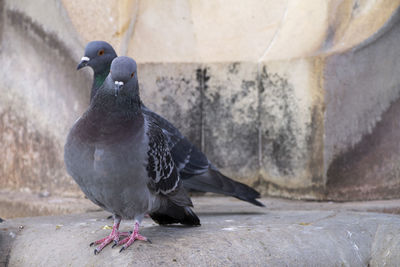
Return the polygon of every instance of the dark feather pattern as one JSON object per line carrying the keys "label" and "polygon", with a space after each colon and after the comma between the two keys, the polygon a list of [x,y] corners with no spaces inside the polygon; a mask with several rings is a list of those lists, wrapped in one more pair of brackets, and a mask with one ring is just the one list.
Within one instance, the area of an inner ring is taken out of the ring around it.
{"label": "dark feather pattern", "polygon": [[180,174],[182,179],[187,179],[195,175],[199,175],[206,172],[209,168],[210,164],[206,156],[201,152],[181,134],[179,130],[176,128],[168,121],[162,117],[150,110],[142,104],[141,108],[144,115],[146,115],[159,125],[168,141],[168,146],[174,162]]}
{"label": "dark feather pattern", "polygon": [[151,120],[148,120],[148,126],[147,135],[149,139],[148,162],[146,167],[148,174],[151,179],[150,186],[156,193],[160,193],[165,195],[170,193],[174,191],[177,187],[179,182],[179,174],[172,159],[165,137],[162,131],[156,123]]}
{"label": "dark feather pattern", "polygon": [[194,212],[188,207],[182,207],[175,205],[172,202],[165,211],[159,211],[149,214],[152,219],[157,223],[161,225],[165,225],[169,224],[180,223],[186,225],[196,226],[200,226],[200,220]]}

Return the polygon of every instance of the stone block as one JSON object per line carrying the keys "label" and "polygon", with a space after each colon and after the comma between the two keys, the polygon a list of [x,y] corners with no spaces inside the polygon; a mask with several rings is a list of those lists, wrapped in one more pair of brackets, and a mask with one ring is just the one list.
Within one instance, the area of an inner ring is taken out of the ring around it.
{"label": "stone block", "polygon": [[[4,70],[0,74],[0,85],[1,89],[0,100],[0,148],[2,152],[0,159],[0,187],[33,191],[47,190],[59,194],[76,194],[78,189],[74,182],[66,174],[63,162],[63,145],[69,128],[87,104],[90,81],[84,73],[76,73],[75,47],[83,47],[78,43],[72,44],[74,39],[69,37],[73,31],[64,19],[64,14],[57,3],[53,2],[40,5],[26,0],[26,5],[13,1],[2,1],[3,6],[1,16],[2,31],[0,59]],[[53,15],[47,17],[45,13]]]}
{"label": "stone block", "polygon": [[203,69],[199,70],[204,81],[202,89],[203,104],[202,113],[203,117],[202,124],[203,129],[202,134],[203,138],[202,149],[212,162],[226,174],[237,179],[248,180],[256,180],[258,173],[258,92],[256,79],[257,75],[255,63],[236,63],[217,63],[204,65]]}
{"label": "stone block", "polygon": [[[30,266],[45,265],[49,266],[84,265],[152,266],[156,265],[169,266],[188,266],[192,265],[203,266],[296,266],[300,265],[315,266],[397,266],[399,261],[400,247],[398,237],[400,233],[400,220],[397,215],[337,210],[321,210],[317,208],[303,211],[302,206],[285,208],[268,212],[258,207],[248,207],[248,204],[232,199],[221,199],[201,198],[202,203],[195,203],[202,223],[201,227],[158,226],[148,218],[144,219],[139,232],[152,240],[152,244],[139,241],[135,241],[129,248],[119,254],[119,247],[112,249],[109,244],[99,255],[93,255],[93,247],[89,247],[90,242],[104,237],[112,231],[106,228],[112,224],[112,219],[107,219],[108,213],[102,212],[69,215],[11,219],[0,223],[0,251],[5,251],[0,256],[0,262],[5,262],[12,266]],[[132,231],[133,221],[123,220],[120,227],[122,231]]]}
{"label": "stone block", "polygon": [[324,180],[322,156],[323,146],[323,97],[319,86],[321,77],[322,62],[318,57],[308,59],[298,59],[287,62],[278,61],[261,63],[259,67],[259,81],[260,155],[260,183],[264,185],[264,192],[274,195],[294,196],[298,194],[305,198],[320,198],[323,194]]}
{"label": "stone block", "polygon": [[326,108],[324,122],[325,141],[324,152],[324,163],[327,181],[328,198],[353,199],[367,199],[399,197],[400,180],[399,171],[399,151],[398,138],[400,133],[395,113],[399,108],[400,85],[399,66],[400,51],[396,48],[400,38],[400,14],[397,10],[389,22],[378,32],[351,50],[327,57],[324,72],[324,84]]}
{"label": "stone block", "polygon": [[138,67],[138,72],[140,92],[144,104],[152,110],[163,116],[171,122],[200,149],[201,143],[201,91],[197,75],[197,71],[201,66],[197,64],[182,63],[170,64],[141,63]]}

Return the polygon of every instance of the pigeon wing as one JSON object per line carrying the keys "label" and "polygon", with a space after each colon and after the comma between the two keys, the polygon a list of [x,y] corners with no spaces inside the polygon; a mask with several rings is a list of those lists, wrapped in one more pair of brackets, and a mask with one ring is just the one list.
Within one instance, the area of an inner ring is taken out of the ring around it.
{"label": "pigeon wing", "polygon": [[170,152],[168,146],[167,141],[160,127],[152,120],[148,120],[148,129],[147,133],[149,140],[149,148],[147,153],[148,159],[146,168],[150,179],[149,186],[156,194],[160,194],[167,195],[174,191],[178,188],[180,180],[178,171],[174,163]]}
{"label": "pigeon wing", "polygon": [[178,129],[173,126],[170,122],[159,115],[153,112],[143,105],[142,106],[142,112],[154,121],[162,129],[163,133],[166,138],[169,149],[173,160],[182,179],[187,179],[195,175],[199,175],[204,173],[208,171],[210,164],[206,156],[191,143],[190,143],[188,139],[183,136]]}

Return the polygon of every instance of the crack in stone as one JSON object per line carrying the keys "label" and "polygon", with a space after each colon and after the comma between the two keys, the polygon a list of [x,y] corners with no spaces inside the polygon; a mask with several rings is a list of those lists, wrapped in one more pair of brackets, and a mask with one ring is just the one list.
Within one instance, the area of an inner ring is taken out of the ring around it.
{"label": "crack in stone", "polygon": [[283,13],[282,17],[279,23],[279,25],[276,30],[271,40],[261,57],[257,61],[259,64],[269,51],[275,41],[276,38],[282,27],[283,21],[285,21],[287,14],[289,4],[289,0],[287,0],[285,10]]}

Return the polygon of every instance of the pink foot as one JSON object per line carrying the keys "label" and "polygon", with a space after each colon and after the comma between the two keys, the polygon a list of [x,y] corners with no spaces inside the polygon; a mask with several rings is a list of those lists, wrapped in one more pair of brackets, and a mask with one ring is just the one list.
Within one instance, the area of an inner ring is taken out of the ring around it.
{"label": "pink foot", "polygon": [[139,224],[137,221],[135,224],[134,230],[129,237],[126,238],[120,241],[119,241],[118,245],[120,245],[124,244],[120,251],[121,252],[126,249],[136,240],[146,241],[150,243],[152,242],[147,238],[143,236],[138,233],[139,225]]}
{"label": "pink foot", "polygon": [[100,244],[94,251],[94,253],[95,255],[99,253],[103,248],[113,241],[114,241],[114,243],[113,247],[114,247],[118,244],[120,236],[128,236],[132,233],[128,232],[120,232],[118,231],[121,219],[120,218],[116,218],[115,220],[114,218],[114,223],[112,231],[109,236],[91,243],[90,246]]}

